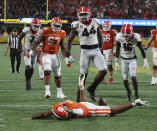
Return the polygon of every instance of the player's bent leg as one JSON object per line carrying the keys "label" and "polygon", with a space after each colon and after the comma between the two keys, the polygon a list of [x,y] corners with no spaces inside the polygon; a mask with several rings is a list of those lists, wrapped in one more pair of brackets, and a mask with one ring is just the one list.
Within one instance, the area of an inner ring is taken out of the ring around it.
{"label": "player's bent leg", "polygon": [[107,71],[108,70],[102,70],[98,72],[93,82],[87,89],[90,94],[90,98],[94,101],[96,101],[95,94],[95,92],[96,88],[101,81],[104,76],[106,75]]}
{"label": "player's bent leg", "polygon": [[50,80],[51,76],[49,75],[51,75],[51,71],[47,70],[45,70],[44,72],[44,76],[45,90],[45,98],[50,98],[51,97],[50,88]]}
{"label": "player's bent leg", "polygon": [[68,96],[65,96],[62,90],[61,83],[61,76],[57,77],[55,77],[54,80],[56,84],[57,88],[57,98],[66,98]]}

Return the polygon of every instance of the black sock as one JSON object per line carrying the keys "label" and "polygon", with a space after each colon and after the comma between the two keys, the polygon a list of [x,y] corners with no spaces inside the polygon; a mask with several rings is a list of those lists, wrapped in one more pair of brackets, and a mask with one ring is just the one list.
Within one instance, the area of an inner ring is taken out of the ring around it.
{"label": "black sock", "polygon": [[30,81],[31,80],[34,70],[32,67],[29,74]]}

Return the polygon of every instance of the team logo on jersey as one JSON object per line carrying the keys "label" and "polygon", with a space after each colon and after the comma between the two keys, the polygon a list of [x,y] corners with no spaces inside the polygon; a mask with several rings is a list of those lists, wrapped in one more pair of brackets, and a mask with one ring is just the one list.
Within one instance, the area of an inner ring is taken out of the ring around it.
{"label": "team logo on jersey", "polygon": [[83,25],[80,25],[80,28],[83,28]]}

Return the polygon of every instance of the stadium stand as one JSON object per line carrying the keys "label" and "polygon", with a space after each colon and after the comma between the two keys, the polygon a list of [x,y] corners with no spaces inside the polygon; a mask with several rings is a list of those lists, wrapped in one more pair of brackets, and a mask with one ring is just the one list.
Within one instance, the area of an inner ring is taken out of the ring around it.
{"label": "stadium stand", "polygon": [[[93,17],[102,18],[127,19],[157,19],[157,9],[156,11],[157,5],[157,1],[155,0],[104,0],[76,0],[49,0],[49,17],[58,16],[62,18],[68,18],[73,20],[76,19],[76,15],[77,9],[84,5],[91,9]],[[14,2],[11,1],[13,0],[7,0],[7,18],[16,18],[31,17],[31,16],[40,18],[45,17],[46,7],[46,0],[45,1],[41,0],[14,0]],[[4,14],[3,11],[4,4],[4,0],[0,0],[0,18],[2,18]]]}

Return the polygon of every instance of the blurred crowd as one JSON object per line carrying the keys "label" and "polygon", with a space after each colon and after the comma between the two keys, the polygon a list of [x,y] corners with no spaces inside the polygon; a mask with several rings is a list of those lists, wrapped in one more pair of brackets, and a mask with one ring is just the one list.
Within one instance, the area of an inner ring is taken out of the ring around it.
{"label": "blurred crowd", "polygon": [[[73,20],[77,18],[77,11],[80,7],[85,6],[86,6],[91,10],[93,17],[102,18],[127,19],[157,19],[157,0],[49,0],[49,9],[48,13],[50,18],[54,16],[59,16],[62,18],[66,18],[71,19]],[[46,0],[7,0],[7,18],[13,18],[32,17],[45,18],[46,14]],[[4,0],[0,0],[0,18],[3,18],[4,12]]]}

